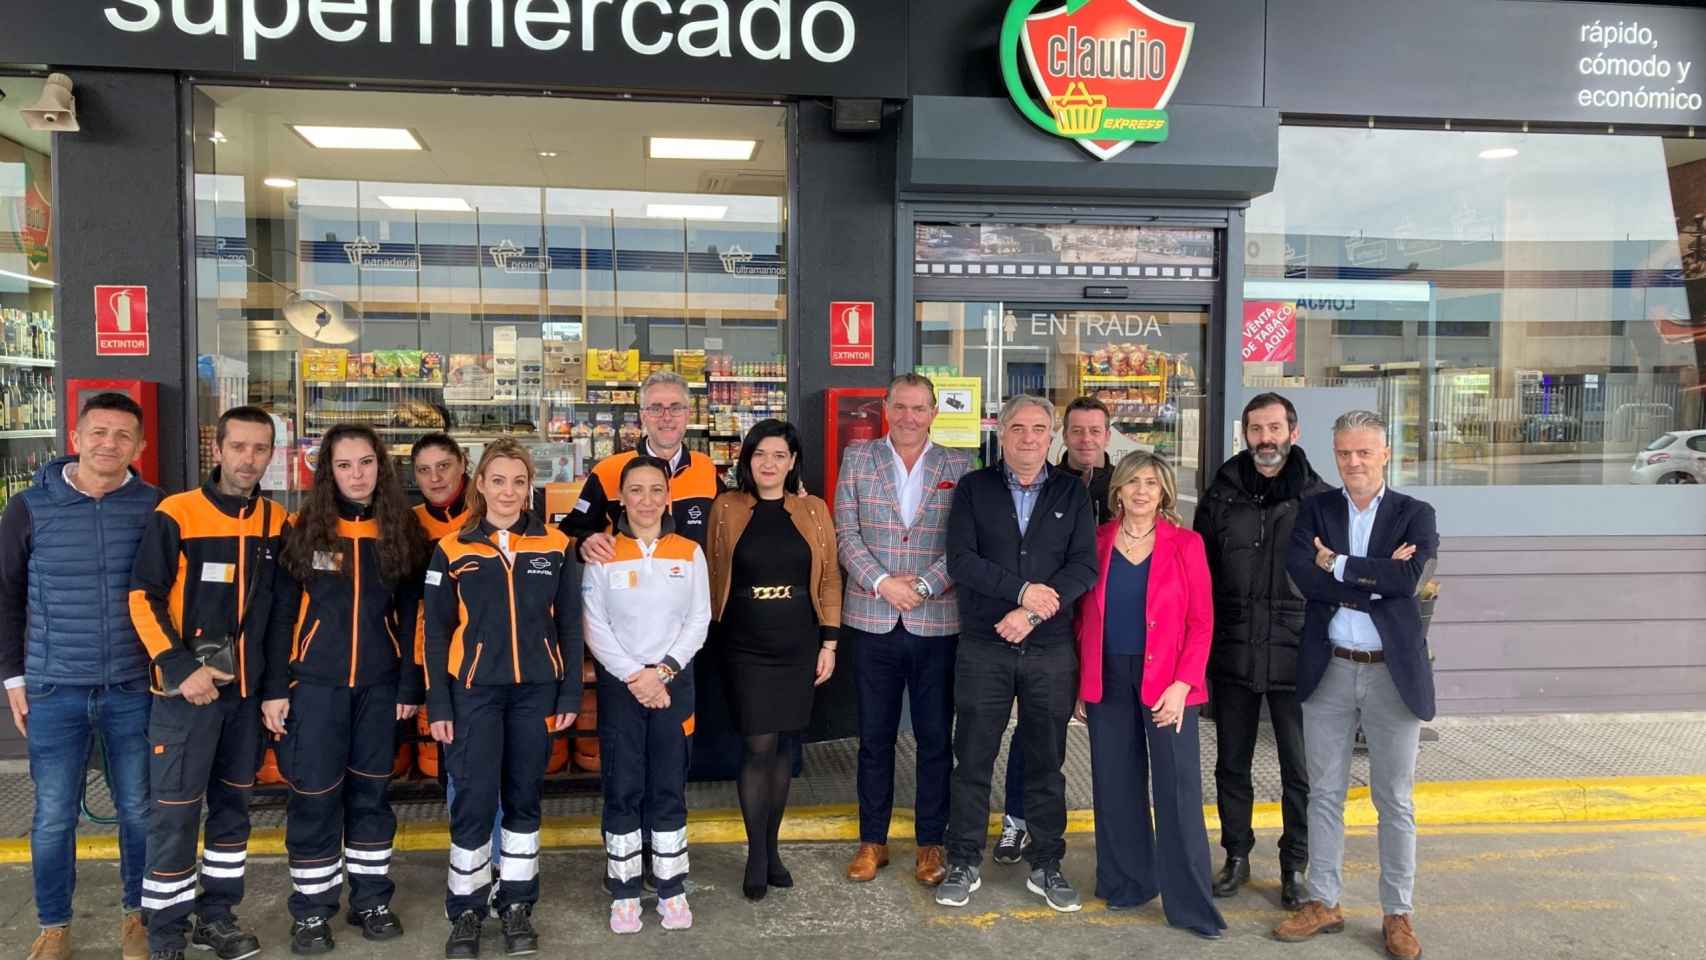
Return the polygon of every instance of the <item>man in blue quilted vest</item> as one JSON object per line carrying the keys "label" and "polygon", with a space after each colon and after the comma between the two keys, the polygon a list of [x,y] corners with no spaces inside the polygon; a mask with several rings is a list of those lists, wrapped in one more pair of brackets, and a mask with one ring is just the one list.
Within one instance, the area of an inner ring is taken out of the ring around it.
{"label": "man in blue quilted vest", "polygon": [[123,911],[119,935],[124,960],[143,960],[148,954],[146,933],[139,915],[149,806],[149,658],[132,625],[128,597],[133,561],[142,533],[162,495],[129,466],[145,446],[140,405],[123,394],[101,393],[84,403],[72,438],[77,455],[55,459],[39,469],[30,488],[11,499],[0,519],[0,668],[14,724],[27,740],[36,803],[30,837],[36,906],[41,932],[32,947],[29,960],[64,960],[72,954],[70,927],[76,868],[76,829],[93,736],[99,738],[119,823]]}

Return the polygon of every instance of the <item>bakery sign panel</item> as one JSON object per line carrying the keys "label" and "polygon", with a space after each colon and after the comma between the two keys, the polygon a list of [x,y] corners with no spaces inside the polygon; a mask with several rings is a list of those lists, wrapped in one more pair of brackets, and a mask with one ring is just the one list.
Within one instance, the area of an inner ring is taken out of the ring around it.
{"label": "bakery sign panel", "polygon": [[1044,12],[1036,12],[1046,0],[1013,0],[1004,18],[999,49],[1002,75],[1010,96],[1024,117],[1047,133],[1074,140],[1098,159],[1112,159],[1137,142],[1159,142],[1168,137],[1168,118],[1165,108],[1178,84],[1190,52],[1195,24],[1162,16],[1136,0],[1071,0]]}

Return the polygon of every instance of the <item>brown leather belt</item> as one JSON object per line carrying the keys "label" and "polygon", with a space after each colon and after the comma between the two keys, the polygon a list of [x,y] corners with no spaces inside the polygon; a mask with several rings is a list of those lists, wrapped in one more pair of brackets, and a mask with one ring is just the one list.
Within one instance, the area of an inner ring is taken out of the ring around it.
{"label": "brown leather belt", "polygon": [[1335,646],[1332,650],[1333,656],[1365,664],[1375,664],[1384,663],[1384,651],[1368,651],[1356,650]]}

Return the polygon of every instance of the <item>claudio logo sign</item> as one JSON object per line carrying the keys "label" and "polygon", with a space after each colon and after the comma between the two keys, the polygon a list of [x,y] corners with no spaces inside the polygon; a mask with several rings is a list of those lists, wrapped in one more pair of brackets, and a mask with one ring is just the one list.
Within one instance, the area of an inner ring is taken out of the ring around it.
{"label": "claudio logo sign", "polygon": [[[1136,142],[1166,140],[1169,120],[1164,109],[1175,89],[1189,54],[1195,24],[1164,17],[1136,0],[1064,0],[1013,0],[1004,18],[999,50],[1003,77],[1011,98],[1026,118],[1048,133],[1074,140],[1099,159],[1112,159]],[[1054,5],[1042,13],[1037,8]]]}

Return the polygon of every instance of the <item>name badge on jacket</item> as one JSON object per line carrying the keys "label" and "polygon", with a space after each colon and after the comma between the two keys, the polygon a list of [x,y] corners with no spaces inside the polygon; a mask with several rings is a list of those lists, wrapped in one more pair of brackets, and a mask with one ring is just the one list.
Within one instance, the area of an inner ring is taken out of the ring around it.
{"label": "name badge on jacket", "polygon": [[233,583],[235,578],[235,565],[227,563],[203,562],[200,581],[206,582]]}

